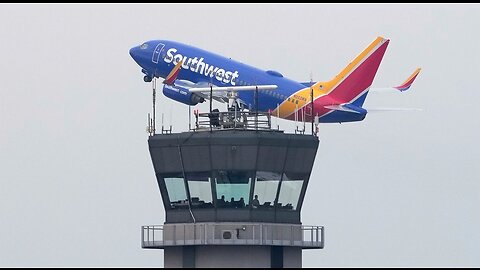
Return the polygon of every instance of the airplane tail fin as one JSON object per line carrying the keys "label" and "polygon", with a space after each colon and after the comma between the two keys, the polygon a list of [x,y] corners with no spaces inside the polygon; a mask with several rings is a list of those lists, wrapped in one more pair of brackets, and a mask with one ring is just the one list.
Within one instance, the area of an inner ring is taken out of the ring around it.
{"label": "airplane tail fin", "polygon": [[338,74],[330,81],[315,83],[313,87],[320,96],[328,95],[332,102],[337,104],[348,103],[361,107],[364,102],[382,59],[389,43],[389,40],[379,36],[363,51]]}

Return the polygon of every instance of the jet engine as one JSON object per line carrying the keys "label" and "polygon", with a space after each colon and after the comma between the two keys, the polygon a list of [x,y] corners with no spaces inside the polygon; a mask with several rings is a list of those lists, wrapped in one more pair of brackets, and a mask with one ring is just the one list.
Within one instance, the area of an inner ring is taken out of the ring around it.
{"label": "jet engine", "polygon": [[163,90],[163,92],[165,96],[182,103],[189,105],[195,105],[199,103],[203,103],[205,100],[204,98],[194,93],[189,92],[188,89],[179,85],[164,85]]}

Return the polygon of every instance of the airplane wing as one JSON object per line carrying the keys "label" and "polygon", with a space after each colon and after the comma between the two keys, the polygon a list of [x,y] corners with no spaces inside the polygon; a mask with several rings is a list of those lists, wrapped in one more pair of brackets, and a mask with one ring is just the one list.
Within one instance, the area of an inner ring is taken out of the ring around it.
{"label": "airplane wing", "polygon": [[397,91],[403,92],[408,90],[413,84],[416,78],[419,74],[421,70],[421,68],[417,68],[403,83],[398,86],[390,87],[374,88],[370,88],[370,91],[376,92],[380,92]]}
{"label": "airplane wing", "polygon": [[[200,83],[196,84],[191,86],[193,87],[188,88],[189,92],[194,93],[206,99],[210,99],[210,93],[212,93],[212,99],[224,103],[229,103],[229,97],[228,93],[240,91],[245,91],[266,90],[274,90],[279,87],[276,85],[267,85],[245,86],[216,86],[211,84],[205,83]],[[244,103],[239,97],[238,100],[240,103]]]}
{"label": "airplane wing", "polygon": [[194,93],[203,92],[208,92],[213,91],[217,92],[222,91],[228,92],[243,91],[254,91],[258,89],[259,90],[274,90],[278,88],[278,86],[276,85],[271,85],[241,86],[229,86],[223,87],[213,86],[209,87],[193,87],[189,89],[189,91]]}
{"label": "airplane wing", "polygon": [[212,93],[212,98],[220,102],[228,102],[228,98],[227,93],[230,92],[244,91],[267,90],[274,90],[279,87],[276,85],[262,85],[240,86],[217,86],[204,82],[196,83],[186,80],[177,80],[183,60],[178,62],[168,75],[163,82],[164,84],[169,85],[178,86],[186,88],[189,92],[194,93],[206,99],[210,99],[210,93]]}

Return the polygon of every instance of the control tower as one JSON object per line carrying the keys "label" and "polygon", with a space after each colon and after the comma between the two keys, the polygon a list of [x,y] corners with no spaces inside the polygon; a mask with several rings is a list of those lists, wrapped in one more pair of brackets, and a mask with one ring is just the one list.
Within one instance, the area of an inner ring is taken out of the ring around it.
{"label": "control tower", "polygon": [[266,113],[243,111],[213,112],[208,113],[195,113],[195,126],[187,132],[171,133],[171,129],[158,134],[153,131],[148,138],[149,149],[166,214],[165,224],[159,225],[141,226],[142,249],[164,249],[164,267],[260,267],[267,268],[302,267],[302,249],[322,249],[324,245],[324,226],[306,226],[301,224],[301,211],[319,141],[316,134],[288,134],[278,129],[271,129],[270,115]]}

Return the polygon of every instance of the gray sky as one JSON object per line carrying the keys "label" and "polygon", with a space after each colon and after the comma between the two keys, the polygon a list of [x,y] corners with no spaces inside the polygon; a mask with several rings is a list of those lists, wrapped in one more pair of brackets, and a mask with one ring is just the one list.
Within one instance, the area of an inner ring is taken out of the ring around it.
{"label": "gray sky", "polygon": [[[423,69],[410,91],[403,93],[368,95],[365,107],[398,107],[423,108],[422,112],[397,112],[369,114],[363,122],[320,125],[320,144],[302,212],[302,222],[306,225],[324,225],[326,229],[326,249],[304,251],[303,265],[307,267],[372,266],[480,266],[480,180],[476,164],[479,160],[477,107],[480,100],[478,84],[480,5],[128,5],[1,5],[0,9],[0,250],[0,266],[124,266],[163,267],[163,252],[159,250],[142,250],[140,246],[140,229],[141,225],[164,224],[164,211],[147,147],[146,118],[151,109],[151,85],[143,82],[140,69],[127,53],[130,48],[150,39],[171,39],[200,47],[264,69],[275,69],[292,79],[308,81],[312,71],[314,80],[329,80],[379,35],[392,39],[374,82],[379,87],[400,84],[418,65]],[[165,114],[165,124],[175,120],[174,131],[186,131],[187,106],[167,99],[162,94],[159,98],[158,111]],[[292,124],[281,121],[281,126],[291,131]]]}

